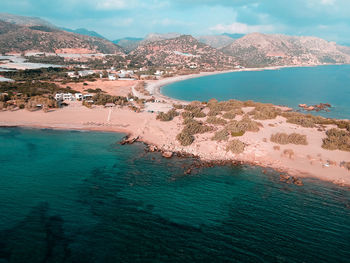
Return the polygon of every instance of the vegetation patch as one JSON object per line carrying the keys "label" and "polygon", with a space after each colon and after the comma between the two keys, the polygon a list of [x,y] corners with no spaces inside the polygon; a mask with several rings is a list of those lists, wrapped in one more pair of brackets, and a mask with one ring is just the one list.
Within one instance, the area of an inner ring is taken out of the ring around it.
{"label": "vegetation patch", "polygon": [[210,117],[208,117],[206,121],[208,123],[216,125],[226,125],[227,123],[227,121],[221,118],[216,117],[212,116]]}
{"label": "vegetation patch", "polygon": [[169,110],[167,113],[164,113],[162,112],[157,115],[157,120],[164,121],[170,121],[174,119],[174,117],[178,116],[180,114],[174,109]]}
{"label": "vegetation patch", "polygon": [[212,131],[213,129],[212,127],[205,125],[202,123],[192,119],[191,120],[187,120],[185,127],[183,128],[183,132],[185,132],[192,135],[197,134],[201,134]]}
{"label": "vegetation patch", "polygon": [[252,118],[258,120],[263,120],[274,119],[282,112],[273,106],[258,106],[248,114],[252,115]]}
{"label": "vegetation patch", "polygon": [[230,151],[235,154],[239,154],[244,152],[245,146],[245,144],[239,140],[234,140],[229,142],[226,148],[226,151]]}
{"label": "vegetation patch", "polygon": [[226,129],[222,129],[222,130],[216,132],[212,138],[210,139],[217,141],[228,141],[229,137],[229,133]]}
{"label": "vegetation patch", "polygon": [[234,137],[239,137],[244,135],[245,133],[245,131],[240,131],[236,132],[231,132],[231,136]]}
{"label": "vegetation patch", "polygon": [[193,135],[192,135],[187,132],[183,131],[177,135],[176,139],[180,142],[182,146],[187,146],[191,145],[194,141],[194,139],[195,139]]}
{"label": "vegetation patch", "polygon": [[306,135],[303,135],[295,133],[289,134],[289,135],[285,133],[278,133],[271,135],[270,139],[272,142],[284,145],[289,144],[303,145],[307,145],[308,144],[307,140]]}
{"label": "vegetation patch", "polygon": [[322,146],[324,149],[333,150],[350,151],[350,132],[348,132],[344,130],[334,128],[332,129],[331,129],[326,132],[327,138],[323,139],[323,144]]}

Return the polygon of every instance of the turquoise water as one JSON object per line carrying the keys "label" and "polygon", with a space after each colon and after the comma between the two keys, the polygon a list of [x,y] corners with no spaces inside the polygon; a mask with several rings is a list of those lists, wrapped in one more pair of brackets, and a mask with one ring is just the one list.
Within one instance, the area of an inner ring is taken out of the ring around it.
{"label": "turquoise water", "polygon": [[206,101],[212,98],[220,100],[236,99],[241,100],[252,100],[262,102],[288,106],[298,110],[298,104],[304,104],[313,105],[321,103],[329,103],[334,106],[329,113],[319,113],[325,117],[343,118],[350,119],[350,65],[333,65],[331,66],[308,67],[298,68],[286,68],[278,70],[271,70],[248,72],[238,72],[208,76],[183,81],[171,84],[162,88],[162,93],[173,98],[190,101],[195,100]]}
{"label": "turquoise water", "polygon": [[303,188],[279,182],[279,175],[270,170],[266,175],[258,168],[244,166],[236,167],[218,167],[199,170],[190,176],[184,176],[183,171],[195,160],[175,158],[169,160],[163,158],[157,153],[145,153],[143,144],[123,146],[116,143],[122,138],[121,134],[67,131],[1,128],[0,136],[0,262],[221,262],[350,262],[350,192],[346,189],[330,184],[314,180],[306,180]]}

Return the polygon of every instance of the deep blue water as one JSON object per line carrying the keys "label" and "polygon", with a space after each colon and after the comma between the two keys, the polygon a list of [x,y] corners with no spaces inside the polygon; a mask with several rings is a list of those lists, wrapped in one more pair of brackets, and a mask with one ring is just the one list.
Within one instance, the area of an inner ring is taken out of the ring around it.
{"label": "deep blue water", "polygon": [[279,182],[278,174],[270,170],[266,175],[258,168],[244,166],[236,167],[218,167],[199,170],[190,176],[183,176],[184,169],[196,160],[175,158],[169,160],[163,158],[157,153],[145,153],[143,144],[123,146],[116,143],[122,138],[122,134],[6,128],[1,128],[0,136],[0,262],[208,262],[350,262],[350,190],[315,180],[306,180],[303,188]]}
{"label": "deep blue water", "polygon": [[324,116],[329,117],[350,119],[350,65],[333,65],[329,66],[288,68],[276,70],[271,70],[248,72],[238,72],[208,76],[183,81],[171,84],[162,88],[162,93],[173,98],[190,101],[195,100],[206,101],[212,98],[220,100],[236,99],[241,100],[251,100],[262,102],[288,106],[297,109],[299,104],[305,103],[309,105],[313,105],[321,103],[330,103],[333,107],[329,113],[320,113]]}

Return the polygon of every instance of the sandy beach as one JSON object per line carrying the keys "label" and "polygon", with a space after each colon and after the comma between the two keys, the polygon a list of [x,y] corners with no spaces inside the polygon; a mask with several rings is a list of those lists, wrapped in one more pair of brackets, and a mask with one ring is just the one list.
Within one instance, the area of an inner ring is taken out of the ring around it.
{"label": "sandy beach", "polygon": [[[226,143],[211,140],[212,134],[208,133],[197,135],[194,143],[189,146],[182,146],[175,138],[183,127],[183,120],[181,116],[175,117],[173,121],[167,122],[162,122],[156,119],[156,114],[150,111],[165,111],[171,108],[173,103],[183,102],[168,98],[160,93],[161,86],[180,80],[215,74],[219,72],[211,72],[170,78],[157,81],[148,81],[146,88],[157,101],[153,103],[146,104],[143,112],[137,113],[125,108],[114,108],[110,109],[95,105],[91,109],[81,105],[81,102],[70,102],[68,107],[52,110],[47,113],[40,111],[30,112],[26,110],[8,111],[0,111],[0,126],[36,127],[41,128],[89,130],[119,132],[126,133],[133,137],[138,137],[140,141],[153,145],[164,151],[190,153],[205,161],[224,160],[240,161],[244,163],[273,168],[282,173],[286,173],[300,178],[312,177],[350,187],[350,171],[340,166],[341,162],[350,161],[350,153],[338,150],[332,151],[321,148],[322,140],[325,136],[324,131],[320,131],[316,128],[304,128],[293,124],[287,123],[285,118],[279,116],[275,119],[259,121],[263,126],[259,132],[248,132],[238,138],[247,145],[244,152],[240,154],[235,154],[226,151]],[[93,84],[89,84],[84,88],[100,88],[113,95],[123,95],[134,90],[135,82],[119,83],[117,82],[100,81]],[[271,135],[278,132],[284,132],[289,134],[295,132],[306,135],[309,145],[278,145],[270,141]],[[249,111],[249,108],[244,108],[244,111]],[[292,151],[292,155],[285,153]],[[220,72],[219,73],[227,73],[232,71]],[[238,121],[241,116],[235,117]]]}

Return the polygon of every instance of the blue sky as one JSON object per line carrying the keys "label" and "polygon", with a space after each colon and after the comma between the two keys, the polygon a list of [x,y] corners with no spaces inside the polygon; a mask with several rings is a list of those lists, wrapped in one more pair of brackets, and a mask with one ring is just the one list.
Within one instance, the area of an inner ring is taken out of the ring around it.
{"label": "blue sky", "polygon": [[151,32],[165,33],[170,32],[178,32],[186,34],[199,35],[229,33],[248,33],[252,32],[273,33],[280,33],[292,35],[311,35],[342,43],[350,43],[350,0],[57,0],[53,1],[45,0],[0,0],[0,11],[21,15],[41,17],[61,27],[76,28],[81,27],[96,31],[110,39],[115,39],[127,36],[136,37],[142,37]]}

